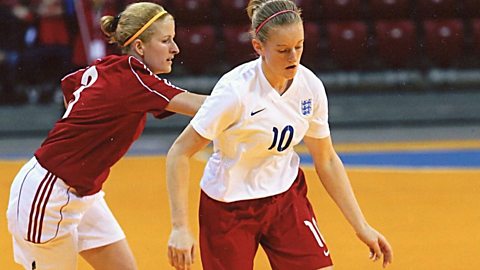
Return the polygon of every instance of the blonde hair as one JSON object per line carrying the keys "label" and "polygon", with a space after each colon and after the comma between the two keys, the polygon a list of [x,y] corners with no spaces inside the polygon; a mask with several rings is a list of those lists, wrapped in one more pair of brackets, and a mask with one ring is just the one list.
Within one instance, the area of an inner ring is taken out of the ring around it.
{"label": "blonde hair", "polygon": [[[294,23],[303,22],[301,16],[301,10],[297,7],[295,3],[290,0],[250,0],[246,10],[251,22],[251,32],[252,38],[256,38],[262,42],[266,41],[268,38],[269,31],[276,26],[285,25]],[[291,11],[293,12],[286,12]]]}
{"label": "blonde hair", "polygon": [[[122,48],[122,52],[125,53],[129,51],[129,46],[125,47],[124,44],[146,24],[158,14],[166,11],[163,7],[157,4],[148,2],[139,2],[128,5],[122,13],[116,16],[103,16],[100,21],[102,31],[105,35],[110,43],[117,43]],[[148,42],[153,34],[153,29],[148,28],[137,37],[144,42]],[[168,16],[160,16],[159,20]],[[169,16],[172,16],[168,13],[165,13]]]}

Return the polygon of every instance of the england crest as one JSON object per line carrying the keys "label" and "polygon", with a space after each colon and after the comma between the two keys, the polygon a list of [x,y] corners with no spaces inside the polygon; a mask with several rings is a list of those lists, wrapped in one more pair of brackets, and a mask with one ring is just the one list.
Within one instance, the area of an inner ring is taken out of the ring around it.
{"label": "england crest", "polygon": [[306,116],[311,115],[312,111],[312,99],[301,100],[301,109],[302,115]]}

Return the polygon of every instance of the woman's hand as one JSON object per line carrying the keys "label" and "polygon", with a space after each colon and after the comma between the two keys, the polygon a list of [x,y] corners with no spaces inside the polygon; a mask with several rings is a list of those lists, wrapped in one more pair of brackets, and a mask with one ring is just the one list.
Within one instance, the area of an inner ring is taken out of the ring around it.
{"label": "woman's hand", "polygon": [[177,270],[186,270],[191,269],[191,265],[194,263],[195,251],[195,241],[190,231],[186,228],[177,229],[173,228],[168,243],[168,256],[170,264]]}
{"label": "woman's hand", "polygon": [[393,257],[393,251],[391,246],[383,235],[371,227],[367,225],[361,231],[357,232],[358,238],[362,241],[369,247],[370,251],[370,258],[374,261],[378,261],[383,255],[383,267],[385,268],[388,264],[392,263]]}
{"label": "woman's hand", "polygon": [[190,123],[174,142],[167,154],[166,165],[167,187],[171,213],[172,230],[168,244],[168,257],[171,265],[178,270],[186,270],[190,268],[194,261],[195,242],[188,225],[189,223],[189,213],[188,209],[190,166],[189,160],[193,155],[206,146],[211,141],[204,138],[195,131]]}

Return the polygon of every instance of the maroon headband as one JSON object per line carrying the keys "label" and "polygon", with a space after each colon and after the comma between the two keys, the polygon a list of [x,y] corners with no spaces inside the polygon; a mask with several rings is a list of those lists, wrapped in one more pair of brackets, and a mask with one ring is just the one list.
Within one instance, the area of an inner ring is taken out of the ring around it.
{"label": "maroon headband", "polygon": [[256,28],[255,33],[255,34],[259,34],[258,33],[265,24],[273,18],[281,14],[288,13],[288,12],[292,12],[297,13],[293,10],[283,10],[276,13],[275,13],[266,19]]}

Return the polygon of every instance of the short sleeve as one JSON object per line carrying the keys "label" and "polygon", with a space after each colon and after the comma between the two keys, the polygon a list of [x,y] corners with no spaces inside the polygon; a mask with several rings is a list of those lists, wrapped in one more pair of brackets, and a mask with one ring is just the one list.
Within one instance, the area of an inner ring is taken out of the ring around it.
{"label": "short sleeve", "polygon": [[82,73],[83,75],[84,68],[73,73],[66,75],[61,81],[61,88],[66,101],[68,102],[70,100],[74,98],[73,94],[75,90],[76,90],[82,85],[80,84]]}
{"label": "short sleeve", "polygon": [[314,107],[314,113],[309,123],[309,128],[307,131],[306,136],[316,138],[324,138],[329,136],[330,132],[328,120],[328,102],[327,97],[323,83],[316,77],[311,79],[309,84],[315,98]]}
{"label": "short sleeve", "polygon": [[129,64],[130,74],[125,79],[125,83],[124,88],[126,92],[123,95],[124,100],[123,104],[128,111],[135,112],[148,112],[153,113],[155,117],[160,118],[164,117],[169,113],[165,111],[165,108],[173,97],[186,91],[170,83],[168,80],[160,78],[154,74],[142,63],[133,57],[129,57]]}
{"label": "short sleeve", "polygon": [[220,81],[215,87],[209,97],[205,101],[197,113],[190,122],[193,128],[203,137],[210,140],[215,139],[218,135],[236,122],[237,122],[240,116],[241,106],[240,100],[237,94],[229,84],[224,84]]}

